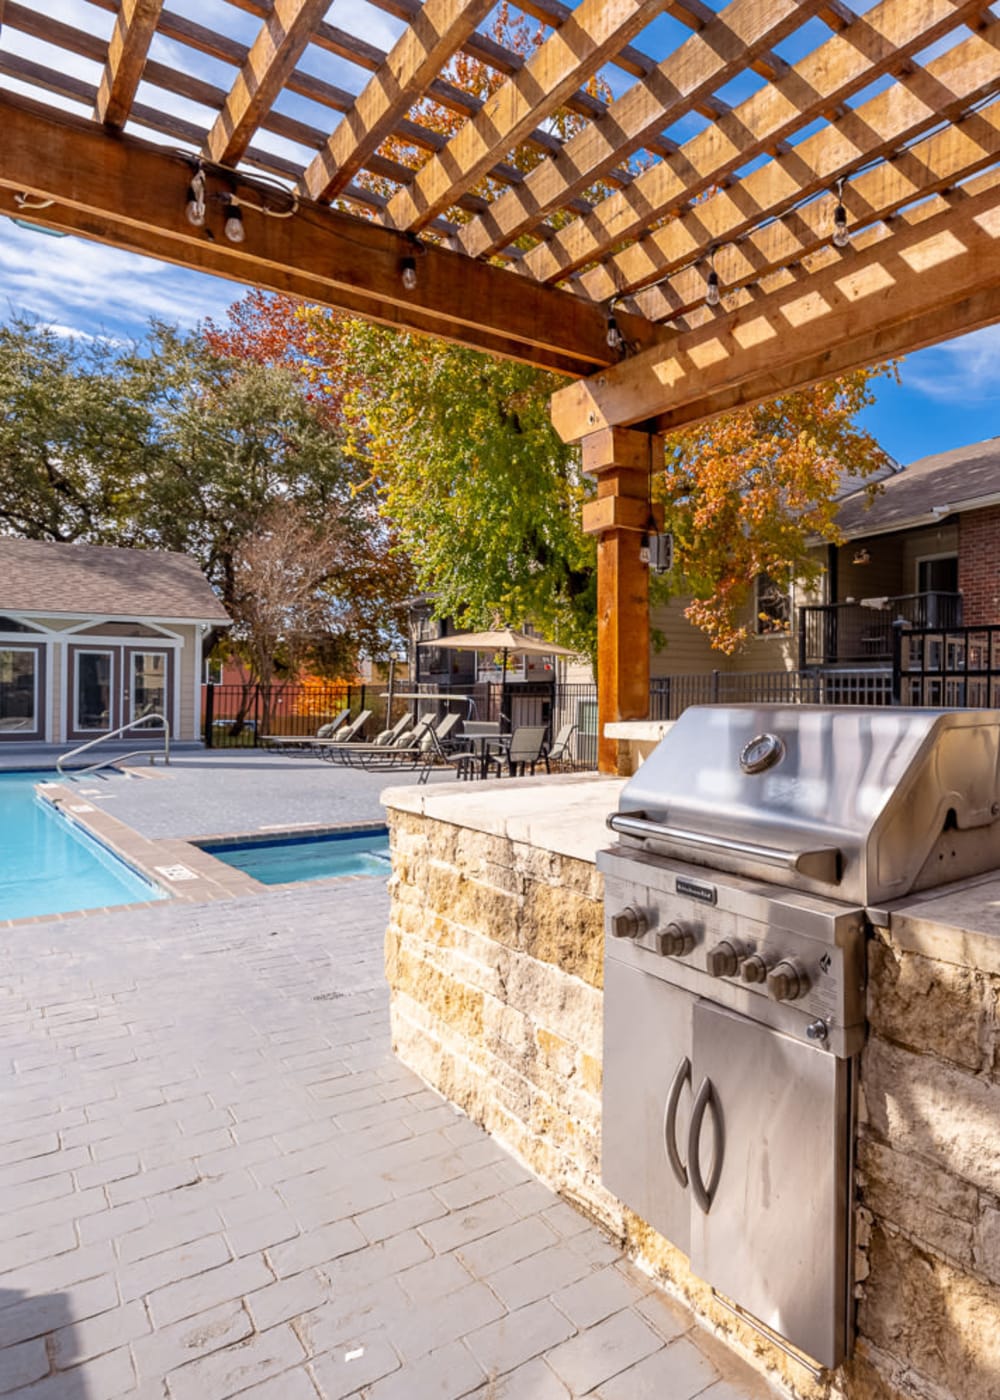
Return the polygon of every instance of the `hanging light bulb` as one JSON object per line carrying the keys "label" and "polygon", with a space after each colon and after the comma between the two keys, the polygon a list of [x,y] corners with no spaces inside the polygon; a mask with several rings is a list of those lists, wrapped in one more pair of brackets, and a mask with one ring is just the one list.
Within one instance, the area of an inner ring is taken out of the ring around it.
{"label": "hanging light bulb", "polygon": [[199,167],[188,186],[186,212],[187,222],[196,227],[204,226],[206,217],[205,194],[205,176],[203,170]]}
{"label": "hanging light bulb", "polygon": [[613,314],[609,314],[607,321],[606,342],[609,348],[613,351],[618,352],[624,348],[624,339],[617,325],[616,319]]}
{"label": "hanging light bulb", "polygon": [[720,289],[718,273],[715,268],[715,261],[716,249],[712,247],[709,253],[710,270],[707,277],[705,300],[707,306],[714,308],[720,304]]}
{"label": "hanging light bulb", "polygon": [[400,265],[400,275],[403,287],[408,291],[413,292],[416,288],[418,282],[415,259],[410,256],[402,258]]}
{"label": "hanging light bulb", "polygon": [[842,201],[843,187],[844,182],[841,178],[837,184],[837,204],[835,208],[833,218],[834,226],[832,240],[835,247],[843,249],[850,246],[851,238],[848,226],[846,209]]}
{"label": "hanging light bulb", "polygon": [[245,238],[245,230],[240,206],[235,197],[230,196],[227,207],[228,211],[224,227],[224,232],[227,239],[234,243],[242,243]]}

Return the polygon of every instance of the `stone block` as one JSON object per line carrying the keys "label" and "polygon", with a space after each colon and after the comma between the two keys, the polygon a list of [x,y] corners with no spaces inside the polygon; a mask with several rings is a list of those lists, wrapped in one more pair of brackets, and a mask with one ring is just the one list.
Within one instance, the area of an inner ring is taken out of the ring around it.
{"label": "stone block", "polygon": [[565,888],[534,882],[528,887],[520,917],[521,937],[518,945],[538,961],[549,964],[598,988],[603,985],[603,906]]}
{"label": "stone block", "polygon": [[858,1146],[858,1167],[861,1203],[877,1217],[892,1222],[911,1236],[960,1263],[972,1264],[974,1225],[979,1215],[978,1194],[975,1188],[918,1155],[893,1151],[890,1147],[863,1133]]}
{"label": "stone block", "polygon": [[996,1150],[996,1126],[1000,1112],[1000,1084],[986,1082],[928,1055],[918,1056],[873,1037],[862,1056],[862,1078],[868,1117],[876,1133],[899,1153],[917,1153],[944,1170],[995,1195],[1000,1195],[1000,1157]]}
{"label": "stone block", "polygon": [[906,952],[875,938],[869,945],[869,987],[868,1010],[873,1030],[882,1037],[922,1053],[929,1053],[976,1071],[984,1059],[983,1040],[988,1017],[987,1002],[989,980],[972,970]]}
{"label": "stone block", "polygon": [[904,1238],[876,1225],[870,1246],[871,1272],[865,1286],[859,1314],[860,1328],[876,1347],[892,1360],[895,1369],[891,1381],[905,1380],[900,1393],[913,1395],[938,1392],[955,1400],[981,1400],[1000,1393],[1000,1353],[997,1322],[1000,1311],[1000,1288],[978,1281]]}

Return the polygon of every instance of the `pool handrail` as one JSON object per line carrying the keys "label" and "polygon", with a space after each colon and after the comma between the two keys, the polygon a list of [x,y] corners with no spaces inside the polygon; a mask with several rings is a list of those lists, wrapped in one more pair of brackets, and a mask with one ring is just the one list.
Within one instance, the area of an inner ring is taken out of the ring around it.
{"label": "pool handrail", "polygon": [[[164,714],[154,714],[143,715],[115,729],[94,738],[60,756],[56,764],[57,771],[62,777],[64,773],[64,763],[108,740],[118,737],[142,725],[146,725],[153,721],[159,721],[162,726],[164,743],[163,752],[165,766],[170,764],[170,733],[169,722]],[[158,750],[142,749],[123,754],[116,754],[105,758],[97,763],[77,771],[78,777],[98,770],[103,767],[137,756],[148,755],[152,763]]]}

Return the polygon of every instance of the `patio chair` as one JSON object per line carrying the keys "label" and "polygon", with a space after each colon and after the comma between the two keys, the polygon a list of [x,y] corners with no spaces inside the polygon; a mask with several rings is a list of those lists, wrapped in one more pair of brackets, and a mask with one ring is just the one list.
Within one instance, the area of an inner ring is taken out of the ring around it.
{"label": "patio chair", "polygon": [[460,715],[453,713],[449,713],[435,727],[433,731],[442,748],[447,752],[453,752],[459,745],[460,736],[456,736],[455,732],[462,721]]}
{"label": "patio chair", "polygon": [[536,763],[544,762],[546,771],[550,773],[549,760],[547,755],[545,741],[548,726],[541,726],[520,726],[513,731],[505,753],[501,757],[501,762],[506,762],[507,770],[510,776],[524,775],[526,768],[530,767],[530,774],[534,776]]}
{"label": "patio chair", "polygon": [[418,783],[425,784],[433,767],[439,765],[451,768],[459,780],[474,779],[480,771],[480,755],[467,750],[448,752],[442,744],[439,734],[433,727],[427,730],[427,742],[422,751],[425,757],[425,763],[421,768]]}
{"label": "patio chair", "polygon": [[575,758],[571,744],[572,738],[578,726],[574,723],[570,722],[561,726],[552,745],[546,751],[545,756],[549,764],[555,762],[566,768],[575,768]]}
{"label": "patio chair", "polygon": [[371,709],[365,709],[352,721],[340,728],[331,738],[313,741],[315,750],[320,757],[327,759],[342,747],[347,746],[360,735],[372,714]]}

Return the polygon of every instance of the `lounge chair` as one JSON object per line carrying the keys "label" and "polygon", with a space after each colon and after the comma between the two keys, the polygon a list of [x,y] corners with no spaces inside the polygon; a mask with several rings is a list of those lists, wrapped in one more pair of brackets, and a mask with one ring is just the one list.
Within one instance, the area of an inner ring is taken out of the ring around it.
{"label": "lounge chair", "polygon": [[407,713],[400,717],[394,725],[380,732],[372,742],[377,745],[393,745],[404,741],[406,736],[412,725],[412,717]]}
{"label": "lounge chair", "polygon": [[530,766],[530,774],[534,776],[536,763],[543,762],[547,772],[551,772],[545,744],[547,726],[521,726],[513,731],[505,753],[497,756],[501,763],[506,763],[508,773],[513,776],[524,773],[526,768]]}
{"label": "lounge chair", "polygon": [[577,728],[575,723],[570,722],[563,725],[558,732],[552,745],[546,750],[545,757],[549,764],[556,762],[565,768],[575,768],[575,759],[571,742]]}
{"label": "lounge chair", "polygon": [[461,716],[454,713],[449,713],[435,727],[433,731],[442,748],[447,752],[453,752],[460,744],[460,736],[455,736],[455,731],[462,722]]}
{"label": "lounge chair", "polygon": [[327,760],[343,747],[348,745],[360,735],[372,714],[371,709],[365,709],[354,720],[343,726],[330,739],[314,740],[314,748],[317,755]]}
{"label": "lounge chair", "polygon": [[350,714],[350,708],[346,707],[330,721],[320,726],[314,735],[300,736],[269,734],[261,736],[261,742],[271,747],[308,749],[315,745],[316,741],[331,739],[344,724]]}

